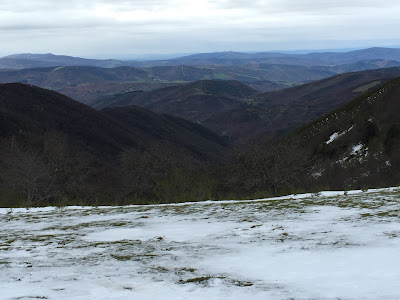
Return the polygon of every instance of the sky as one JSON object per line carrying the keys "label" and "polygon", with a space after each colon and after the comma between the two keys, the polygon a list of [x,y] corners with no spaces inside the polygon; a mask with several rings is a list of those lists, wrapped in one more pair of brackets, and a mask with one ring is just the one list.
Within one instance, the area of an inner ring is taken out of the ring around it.
{"label": "sky", "polygon": [[18,53],[50,53],[99,58],[126,58],[148,54],[193,53],[221,51],[258,51],[357,48],[377,46],[400,47],[400,39],[398,31],[400,27],[400,0],[377,1],[373,0],[199,0],[74,0],[65,1],[45,0],[0,0],[0,56]]}

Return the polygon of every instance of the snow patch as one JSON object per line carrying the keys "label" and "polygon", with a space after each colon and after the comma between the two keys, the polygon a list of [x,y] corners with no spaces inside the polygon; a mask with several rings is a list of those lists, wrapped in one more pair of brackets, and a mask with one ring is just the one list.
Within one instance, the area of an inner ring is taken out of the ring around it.
{"label": "snow patch", "polygon": [[336,163],[344,165],[343,164],[347,161],[351,161],[356,160],[361,163],[365,161],[367,156],[368,156],[368,147],[365,147],[362,143],[358,143],[360,144],[355,145],[347,152],[349,156],[345,156],[337,161]]}
{"label": "snow patch", "polygon": [[348,129],[340,133],[336,132],[331,135],[329,139],[325,142],[325,144],[329,144],[333,142],[335,140],[347,133],[351,130],[353,129],[354,125],[352,126]]}
{"label": "snow patch", "polygon": [[353,147],[351,151],[351,155],[356,155],[360,153],[361,153],[361,151],[364,145],[361,143],[358,144],[354,146]]}

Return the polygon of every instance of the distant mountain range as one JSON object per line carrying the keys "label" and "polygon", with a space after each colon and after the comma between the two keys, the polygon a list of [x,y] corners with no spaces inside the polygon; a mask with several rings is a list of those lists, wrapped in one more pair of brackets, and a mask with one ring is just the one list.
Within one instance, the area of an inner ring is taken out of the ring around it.
{"label": "distant mountain range", "polygon": [[[34,85],[60,92],[84,103],[89,103],[99,98],[134,91],[144,90],[144,91],[201,80],[234,80],[239,81],[261,92],[267,92],[282,89],[300,84],[322,79],[342,73],[400,66],[397,61],[379,60],[368,60],[345,65],[331,66],[310,66],[271,64],[266,63],[238,66],[191,66],[181,65],[177,66],[135,67],[123,67],[107,68],[88,66],[65,66],[27,69],[0,69],[0,83],[6,83],[17,82]],[[68,58],[64,63],[69,63]]]}
{"label": "distant mountain range", "polygon": [[[278,136],[315,119],[349,101],[354,97],[374,87],[400,75],[399,68],[387,68],[392,65],[396,65],[395,61],[369,60],[345,65],[331,66],[302,66],[298,65],[258,64],[239,66],[161,66],[141,68],[124,66],[112,68],[106,68],[90,66],[66,66],[26,69],[0,69],[0,83],[9,83],[16,82],[33,85],[57,91],[98,109],[109,107],[136,105],[156,112],[169,114],[204,125],[218,133],[234,139],[241,139],[257,134],[264,134],[270,136]],[[357,53],[364,58],[370,58],[378,54],[392,59],[396,49],[380,49],[374,48],[357,52],[339,53],[305,54],[312,57],[328,57],[333,61],[347,61]],[[276,58],[280,53],[252,54],[228,53],[219,54],[219,58],[228,59],[253,56],[259,58]],[[49,55],[17,55],[12,57],[33,60],[45,57],[50,61],[57,61],[59,56]],[[218,54],[199,54],[191,57],[202,58],[214,57]],[[70,64],[75,58],[61,56],[60,61]],[[353,69],[366,71],[346,73]]]}
{"label": "distant mountain range", "polygon": [[27,68],[46,67],[69,66],[85,66],[108,67],[130,66],[137,67],[166,66],[189,65],[193,66],[206,65],[218,65],[233,66],[264,63],[269,64],[280,64],[310,66],[334,66],[344,64],[350,64],[361,61],[370,60],[377,60],[400,61],[400,49],[394,48],[368,48],[370,49],[357,50],[343,53],[339,52],[328,52],[301,54],[292,54],[268,52],[251,54],[247,53],[233,52],[224,52],[197,54],[165,60],[141,61],[127,61],[110,59],[106,60],[87,59],[60,55],[48,54],[18,54],[7,56],[0,58],[0,68],[22,69]]}
{"label": "distant mountain range", "polygon": [[35,54],[28,53],[24,54],[16,54],[7,56],[0,58],[0,68],[20,69],[33,68],[46,67],[69,66],[92,66],[110,68],[108,67],[128,66],[132,66],[135,62],[124,61],[111,59],[107,60],[88,59],[84,58],[67,56],[63,55],[55,55],[50,53],[44,54]]}

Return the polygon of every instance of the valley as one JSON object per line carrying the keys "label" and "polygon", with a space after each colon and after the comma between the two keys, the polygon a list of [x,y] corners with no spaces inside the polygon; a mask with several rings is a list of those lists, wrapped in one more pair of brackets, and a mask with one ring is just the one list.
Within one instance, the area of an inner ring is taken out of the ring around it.
{"label": "valley", "polygon": [[[73,66],[0,70],[0,82],[15,82],[0,84],[0,163],[4,171],[1,177],[0,204],[4,206],[67,204],[81,205],[163,203],[193,201],[231,197],[241,199],[320,189],[345,189],[397,185],[399,158],[397,154],[398,131],[397,104],[400,67],[389,67],[376,61],[395,59],[396,49],[373,49],[359,52],[359,58],[375,59],[376,68],[334,75],[345,64],[354,64],[352,53],[332,53],[289,56],[299,62],[293,65],[253,63],[254,55],[247,56],[248,64],[193,65],[129,66],[100,67],[90,61],[91,66],[73,65],[88,62],[70,57],[48,56],[48,62],[69,63]],[[261,92],[251,86],[267,81],[277,90]],[[220,60],[245,59],[236,53],[218,56]],[[283,58],[280,54],[257,54],[258,59]],[[77,101],[58,92],[84,96]],[[320,63],[301,65],[304,58]],[[32,61],[44,56],[34,55],[24,58]],[[333,64],[329,66],[321,64],[321,57]],[[200,60],[209,59],[215,54],[204,54]],[[318,76],[311,82],[310,72]],[[331,73],[323,73],[330,67]]]}

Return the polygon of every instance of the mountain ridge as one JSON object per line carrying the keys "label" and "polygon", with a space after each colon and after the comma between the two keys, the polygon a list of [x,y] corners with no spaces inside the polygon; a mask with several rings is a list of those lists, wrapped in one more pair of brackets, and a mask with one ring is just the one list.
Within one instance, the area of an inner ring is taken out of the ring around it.
{"label": "mountain ridge", "polygon": [[[207,93],[207,89],[201,90],[201,82],[205,83],[210,81],[199,81],[183,85],[145,92],[131,92],[96,100],[91,105],[97,109],[106,107],[134,105],[142,106],[159,113],[169,113],[201,124],[219,133],[234,139],[240,139],[259,134],[276,137],[316,119],[322,115],[342,105],[368,90],[400,75],[400,67],[349,73],[334,76],[318,81],[286,89],[264,93],[256,93],[242,84],[236,83],[241,88],[242,94],[233,88],[231,95]],[[216,86],[222,91],[235,82],[231,81],[216,81],[212,84]]]}
{"label": "mountain ridge", "polygon": [[104,60],[88,59],[63,55],[45,54],[16,54],[7,56],[0,58],[0,67],[7,68],[18,68],[19,60],[30,61],[32,65],[34,61],[37,61],[36,66],[47,63],[46,67],[52,63],[57,62],[59,63],[51,66],[80,65],[85,65],[105,67],[130,66],[141,67],[177,65],[211,65],[215,64],[234,65],[238,65],[249,64],[249,61],[256,63],[268,63],[291,64],[302,65],[306,66],[315,65],[326,66],[347,63],[353,63],[361,60],[378,59],[395,60],[400,61],[400,48],[394,48],[374,47],[364,49],[345,52],[316,52],[304,54],[291,54],[276,52],[245,53],[232,51],[196,54],[164,60],[158,60],[150,61],[118,60],[112,59]]}

